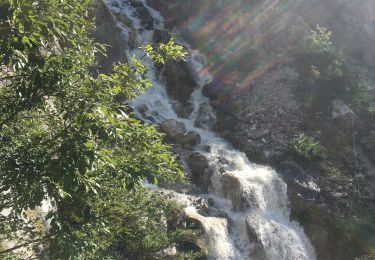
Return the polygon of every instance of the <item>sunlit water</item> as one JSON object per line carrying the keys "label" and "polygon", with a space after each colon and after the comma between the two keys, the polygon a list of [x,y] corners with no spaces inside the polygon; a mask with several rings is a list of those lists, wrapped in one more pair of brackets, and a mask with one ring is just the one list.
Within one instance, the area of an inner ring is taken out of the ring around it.
{"label": "sunlit water", "polygon": [[[273,169],[251,163],[244,154],[238,151],[209,129],[209,121],[216,118],[207,98],[202,95],[202,87],[213,79],[205,68],[204,63],[205,57],[197,51],[190,50],[191,55],[188,62],[196,77],[197,87],[191,96],[190,102],[194,109],[188,119],[179,118],[174,110],[173,101],[169,98],[163,78],[149,60],[142,59],[149,66],[148,76],[154,84],[152,88],[131,102],[131,106],[135,109],[136,116],[150,123],[160,123],[171,118],[185,123],[187,130],[199,133],[202,139],[196,150],[208,157],[213,173],[209,193],[201,196],[211,199],[210,216],[204,216],[199,214],[187,195],[176,196],[179,200],[187,205],[186,213],[201,222],[207,234],[210,259],[260,259],[293,260],[316,259],[314,250],[300,225],[296,222],[290,220],[286,184]],[[154,31],[142,29],[142,21],[130,1],[108,0],[106,2],[114,17],[125,16],[130,20],[135,31],[135,48],[126,50],[128,57],[134,55],[140,58],[144,54],[138,47],[143,44],[152,42]],[[153,29],[163,30],[164,25],[163,17],[143,1],[140,1],[153,19]],[[226,176],[237,180],[238,184],[236,190],[224,190],[223,179],[223,167]],[[202,105],[207,124],[198,129],[193,125],[202,112]],[[124,40],[128,40],[131,30],[117,19],[118,26],[123,30]],[[136,109],[147,106],[147,116]],[[245,205],[235,210],[234,204]],[[207,145],[212,149],[207,152]]]}

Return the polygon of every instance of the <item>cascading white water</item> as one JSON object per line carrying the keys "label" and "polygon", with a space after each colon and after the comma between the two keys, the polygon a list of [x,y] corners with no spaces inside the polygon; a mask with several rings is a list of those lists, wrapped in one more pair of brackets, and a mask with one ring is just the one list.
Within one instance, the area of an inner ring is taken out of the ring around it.
{"label": "cascading white water", "polygon": [[[191,55],[188,62],[196,77],[197,87],[189,101],[193,107],[193,111],[188,119],[179,118],[173,108],[173,102],[168,96],[163,78],[149,60],[142,60],[149,66],[148,76],[154,84],[152,88],[131,102],[137,116],[150,123],[161,123],[166,120],[173,119],[185,123],[187,131],[193,131],[201,135],[201,142],[195,149],[207,157],[213,170],[209,194],[202,194],[202,196],[211,200],[210,212],[209,216],[200,215],[191,203],[186,209],[187,214],[199,220],[205,228],[209,243],[209,259],[257,259],[294,260],[315,259],[315,253],[303,230],[298,223],[289,219],[290,211],[288,205],[287,186],[273,169],[250,163],[244,154],[236,150],[232,146],[209,130],[209,123],[198,128],[194,126],[198,116],[203,116],[200,107],[204,106],[204,118],[209,121],[215,117],[212,109],[207,98],[202,95],[202,87],[211,81],[212,77],[204,66],[204,56],[198,52],[191,50]],[[107,0],[106,2],[114,17],[125,16],[132,22],[136,37],[136,48],[126,50],[127,55],[141,57],[144,53],[137,47],[152,40],[154,31],[142,28],[142,22],[131,1]],[[159,13],[148,6],[145,0],[136,1],[138,9],[140,2],[153,20],[153,29],[163,30],[164,25],[163,19]],[[224,190],[225,178],[231,178],[236,180],[237,185],[235,190]],[[124,37],[129,37],[129,28],[117,20],[119,27],[123,29]],[[148,112],[147,116],[139,112],[137,108],[147,106]],[[210,146],[209,153],[205,148]],[[221,162],[224,157],[225,163]]]}

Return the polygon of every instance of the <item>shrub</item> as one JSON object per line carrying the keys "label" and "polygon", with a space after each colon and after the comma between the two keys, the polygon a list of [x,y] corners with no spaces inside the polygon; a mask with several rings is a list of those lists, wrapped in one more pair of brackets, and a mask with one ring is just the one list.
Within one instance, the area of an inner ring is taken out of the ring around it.
{"label": "shrub", "polygon": [[318,25],[317,25],[315,29],[311,31],[311,32],[308,38],[309,40],[309,51],[316,54],[326,54],[332,52],[334,48],[333,44],[331,40],[332,34],[333,33],[326,28]]}
{"label": "shrub", "polygon": [[296,154],[304,159],[309,160],[313,160],[322,159],[326,158],[326,154],[327,152],[325,147],[321,145],[319,141],[312,137],[311,137],[303,134],[293,140],[292,143],[292,148],[293,150]]}

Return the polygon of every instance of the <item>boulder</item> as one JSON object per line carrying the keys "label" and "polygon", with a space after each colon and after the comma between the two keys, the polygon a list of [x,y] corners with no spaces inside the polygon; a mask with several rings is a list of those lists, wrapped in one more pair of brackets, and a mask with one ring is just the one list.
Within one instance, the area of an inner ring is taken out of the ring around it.
{"label": "boulder", "polygon": [[186,127],[184,123],[173,119],[171,119],[164,121],[160,126],[161,131],[162,131],[167,134],[168,137],[173,139],[177,136],[182,134],[183,135],[184,135],[186,131]]}
{"label": "boulder", "polygon": [[189,118],[189,117],[193,111],[194,110],[192,105],[188,102],[189,103],[184,103],[180,105],[177,109],[178,111],[178,115],[183,118]]}
{"label": "boulder", "polygon": [[246,229],[249,239],[253,245],[253,247],[251,251],[251,259],[265,259],[267,258],[265,252],[262,242],[255,230],[250,223],[249,220],[246,220]]}
{"label": "boulder", "polygon": [[211,128],[215,122],[215,116],[210,105],[206,103],[202,103],[199,108],[197,117],[194,123],[195,128],[196,127],[203,128]]}
{"label": "boulder", "polygon": [[193,131],[188,131],[190,132],[186,133],[187,129],[184,123],[173,119],[171,119],[164,121],[160,126],[161,131],[162,131],[167,134],[168,138],[184,146],[195,146],[201,142],[201,136],[197,133]]}
{"label": "boulder", "polygon": [[186,134],[177,134],[174,138],[177,142],[183,145],[186,145],[195,146],[201,142],[201,136],[197,133],[193,131],[190,131]]}
{"label": "boulder", "polygon": [[252,199],[251,194],[248,194],[244,193],[241,183],[237,177],[230,173],[224,173],[220,178],[221,188],[223,197],[231,201],[232,202],[232,206],[234,211],[241,211],[252,204],[251,201],[251,197]]}
{"label": "boulder", "polygon": [[200,187],[203,191],[207,192],[210,184],[210,179],[212,175],[212,171],[210,168],[208,160],[206,156],[200,153],[196,152],[196,153],[191,154],[188,159],[188,165],[190,169],[192,175],[192,179],[193,183]]}
{"label": "boulder", "polygon": [[189,99],[196,86],[196,82],[193,74],[186,62],[169,62],[165,67],[164,74],[167,84],[167,90],[169,95],[173,98],[182,103],[186,103]]}

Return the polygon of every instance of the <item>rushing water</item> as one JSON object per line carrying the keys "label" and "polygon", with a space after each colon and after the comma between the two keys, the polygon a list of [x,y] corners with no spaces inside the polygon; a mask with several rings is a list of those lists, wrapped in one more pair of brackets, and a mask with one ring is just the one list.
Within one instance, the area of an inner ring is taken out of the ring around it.
{"label": "rushing water", "polygon": [[[136,99],[131,102],[137,116],[150,123],[160,123],[171,118],[184,123],[188,131],[193,131],[201,135],[201,142],[195,150],[207,156],[213,172],[209,193],[200,195],[211,200],[209,216],[204,216],[198,213],[193,203],[187,203],[186,213],[201,222],[207,234],[210,259],[257,259],[294,260],[315,259],[315,253],[301,226],[297,222],[289,220],[290,210],[288,206],[287,186],[273,169],[257,165],[249,161],[244,154],[235,149],[223,139],[217,136],[209,128],[209,121],[216,118],[207,98],[202,95],[202,87],[211,81],[212,77],[204,65],[204,56],[196,51],[190,50],[191,55],[188,62],[196,77],[197,87],[189,101],[193,106],[193,111],[188,119],[179,118],[174,110],[174,102],[168,96],[163,78],[150,61],[143,60],[149,66],[148,76],[152,81],[153,87]],[[126,49],[127,55],[140,57],[144,54],[138,47],[143,44],[152,42],[154,30],[163,30],[164,24],[163,19],[159,13],[147,5],[145,0],[137,1],[113,0],[106,0],[107,5],[117,20],[118,25],[123,31],[124,40],[129,41],[132,34],[135,36],[135,47]],[[143,28],[142,18],[136,10],[142,8],[152,17],[153,23],[151,27]],[[204,118],[207,123],[200,128],[193,126],[198,117]],[[236,189],[226,189],[225,180],[234,181]],[[125,18],[132,22],[132,29],[127,28],[119,17]],[[136,109],[147,106],[147,116]],[[188,202],[188,194],[182,199]],[[208,153],[206,147],[210,147]]]}

